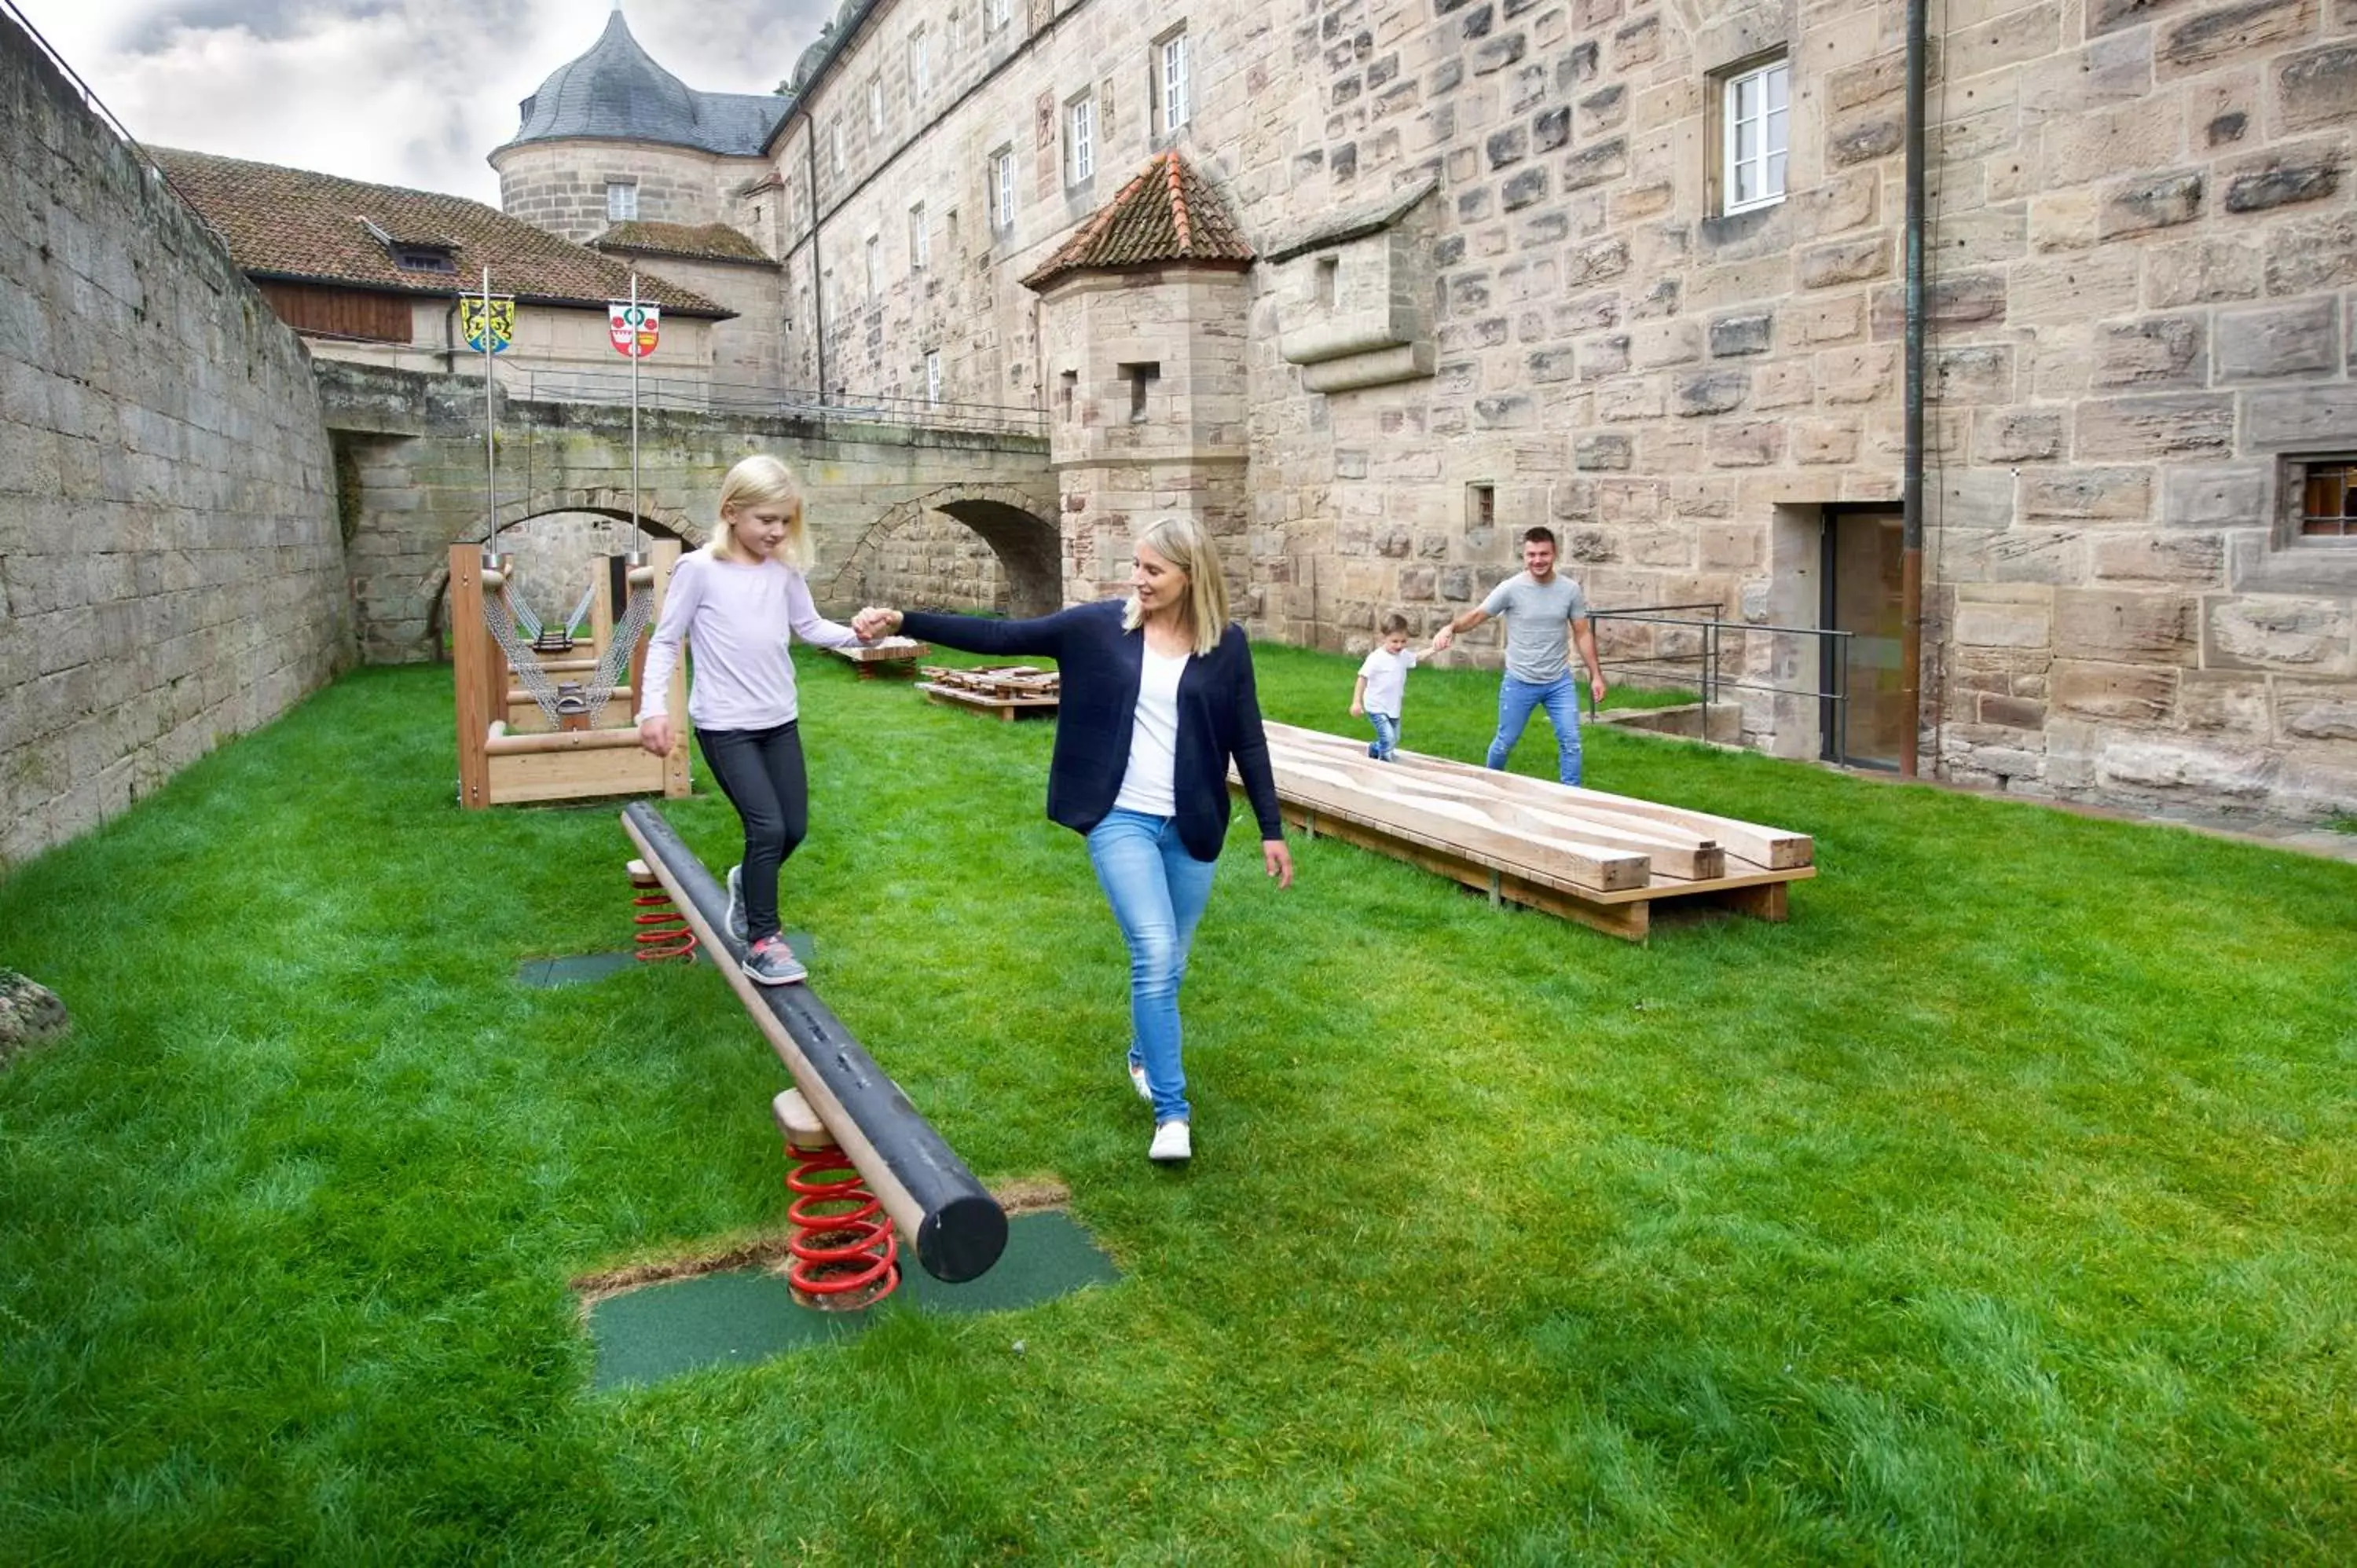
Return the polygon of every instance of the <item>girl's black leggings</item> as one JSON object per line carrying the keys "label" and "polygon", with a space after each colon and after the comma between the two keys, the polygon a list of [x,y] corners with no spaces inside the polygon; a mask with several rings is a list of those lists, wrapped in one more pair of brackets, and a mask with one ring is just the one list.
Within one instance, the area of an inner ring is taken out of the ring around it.
{"label": "girl's black leggings", "polygon": [[779,932],[778,887],[780,867],[806,836],[808,810],[806,769],[796,721],[774,728],[754,731],[697,731],[697,743],[718,784],[741,816],[746,835],[740,880],[748,922],[748,944]]}

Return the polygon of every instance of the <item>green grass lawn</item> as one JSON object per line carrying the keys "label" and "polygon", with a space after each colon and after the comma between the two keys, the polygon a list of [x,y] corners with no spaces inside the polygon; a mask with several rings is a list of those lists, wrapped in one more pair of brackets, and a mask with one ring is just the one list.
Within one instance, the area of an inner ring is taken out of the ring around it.
{"label": "green grass lawn", "polygon": [[[1791,923],[1663,923],[1648,949],[1487,903],[1413,868],[1328,842],[1296,843],[1299,885],[1278,894],[1237,832],[1197,947],[1187,1003],[1198,1158],[1184,1173],[1147,1165],[1146,1116],[1123,1075],[1125,960],[1077,840],[1041,816],[1049,726],[992,723],[804,660],[815,832],[789,870],[788,923],[814,933],[820,991],[985,1181],[1053,1173],[1125,1279],[1014,1315],[952,1320],[892,1310],[866,1336],[764,1364],[594,1398],[572,1276],[773,1230],[784,1208],[768,1102],[784,1074],[710,969],[651,969],[557,993],[513,983],[522,959],[621,946],[627,913],[617,807],[458,811],[447,671],[365,671],[190,769],[128,815],[0,880],[0,957],[64,993],[78,1031],[0,1073],[0,1558],[11,1563],[2346,1563],[2357,1533],[2357,867],[1608,732],[1588,736],[1591,783],[1815,833],[1821,877],[1794,888]],[[1494,709],[1491,677],[1435,670],[1410,677],[1406,744],[1478,757]],[[1347,732],[1352,660],[1266,649],[1261,689],[1272,717]],[[734,815],[706,793],[669,812],[716,869],[734,859]],[[1546,772],[1553,746],[1541,719],[1516,761]]]}

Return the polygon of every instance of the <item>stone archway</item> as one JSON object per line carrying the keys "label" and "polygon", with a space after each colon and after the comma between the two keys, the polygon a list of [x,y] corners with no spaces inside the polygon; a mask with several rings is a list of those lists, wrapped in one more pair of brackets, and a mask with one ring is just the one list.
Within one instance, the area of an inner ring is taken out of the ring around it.
{"label": "stone archway", "polygon": [[945,486],[893,505],[866,528],[838,567],[823,572],[813,586],[821,605],[837,607],[858,601],[877,602],[901,596],[883,593],[882,556],[893,537],[924,527],[929,514],[938,513],[952,520],[987,545],[1004,576],[1006,611],[1017,618],[1049,614],[1062,606],[1062,540],[1056,522],[1040,515],[1039,499],[1021,489],[1008,486],[959,484]]}
{"label": "stone archway", "polygon": [[[498,519],[501,552],[524,558],[520,562],[528,599],[546,621],[562,618],[574,607],[576,593],[588,583],[588,559],[628,551],[632,547],[630,497],[626,489],[593,488],[547,491],[500,505]],[[657,503],[641,491],[635,526],[650,538],[677,539],[686,550],[698,547],[708,530],[677,509]],[[427,607],[428,641],[436,658],[441,656],[447,622],[448,574],[446,563],[430,571],[422,588]],[[451,542],[489,542],[489,532],[477,528]],[[580,525],[601,523],[620,526],[605,530]],[[554,531],[533,525],[569,524]]]}

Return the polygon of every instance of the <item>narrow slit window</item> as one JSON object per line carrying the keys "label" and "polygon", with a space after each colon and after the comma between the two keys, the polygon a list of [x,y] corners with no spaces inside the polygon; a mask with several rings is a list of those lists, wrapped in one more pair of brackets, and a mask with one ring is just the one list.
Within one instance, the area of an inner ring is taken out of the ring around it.
{"label": "narrow slit window", "polygon": [[1150,392],[1159,375],[1159,362],[1125,363],[1119,367],[1120,374],[1128,384],[1129,393],[1128,422],[1134,424],[1146,423],[1148,417]]}
{"label": "narrow slit window", "polygon": [[1469,529],[1489,529],[1495,525],[1495,485],[1484,482],[1469,485],[1467,520]]}
{"label": "narrow slit window", "polygon": [[1330,310],[1335,307],[1338,298],[1339,258],[1328,257],[1319,259],[1316,264],[1314,285],[1316,304],[1321,308]]}
{"label": "narrow slit window", "polygon": [[909,214],[909,241],[911,270],[923,271],[930,265],[930,246],[925,210],[922,202],[911,206]]}
{"label": "narrow slit window", "polygon": [[929,405],[938,405],[942,402],[943,390],[942,357],[939,349],[926,351],[924,358],[924,367],[927,402]]}

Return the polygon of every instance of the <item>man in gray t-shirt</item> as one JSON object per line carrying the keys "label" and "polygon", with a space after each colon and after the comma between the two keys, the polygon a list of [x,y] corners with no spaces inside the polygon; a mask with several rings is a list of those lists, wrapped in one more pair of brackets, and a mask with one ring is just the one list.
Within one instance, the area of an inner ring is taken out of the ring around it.
{"label": "man in gray t-shirt", "polygon": [[1577,689],[1569,670],[1569,644],[1576,639],[1594,700],[1600,704],[1606,690],[1583,594],[1577,585],[1555,573],[1556,541],[1549,529],[1534,526],[1523,536],[1523,572],[1498,585],[1479,607],[1461,614],[1434,638],[1434,651],[1446,650],[1455,636],[1501,614],[1506,618],[1506,671],[1501,685],[1499,727],[1487,753],[1487,767],[1502,770],[1534,707],[1544,707],[1558,738],[1558,777],[1565,785],[1578,785],[1582,770]]}

